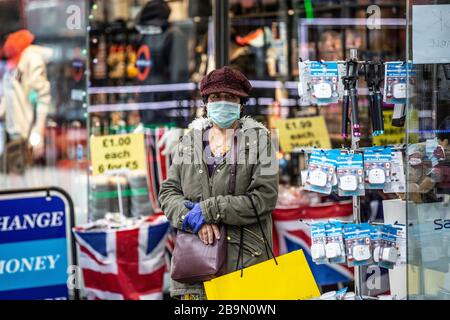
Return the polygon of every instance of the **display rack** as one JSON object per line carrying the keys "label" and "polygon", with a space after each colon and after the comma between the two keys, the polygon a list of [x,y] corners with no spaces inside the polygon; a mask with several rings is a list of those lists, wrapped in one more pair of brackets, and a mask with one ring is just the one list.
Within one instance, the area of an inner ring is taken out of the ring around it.
{"label": "display rack", "polygon": [[[363,266],[354,266],[354,287],[355,295],[356,299],[361,300],[374,300],[378,299],[370,296],[363,295],[363,285],[364,281],[363,272]],[[352,196],[352,207],[353,223],[359,224],[362,223],[361,213],[360,198],[359,194]],[[351,145],[348,149],[349,151],[361,153],[365,151],[359,147],[360,136],[358,134],[354,134],[354,128],[353,123],[354,117],[349,117],[351,130]],[[342,61],[337,61],[338,64],[346,64],[350,61],[356,62],[358,65],[370,63],[369,61],[359,61],[357,58],[358,54],[357,49],[350,49],[350,56],[348,60]],[[309,154],[318,148],[302,148],[300,149],[296,149],[292,152],[297,153],[302,153]],[[399,147],[394,147],[393,150],[405,150],[404,146]]]}

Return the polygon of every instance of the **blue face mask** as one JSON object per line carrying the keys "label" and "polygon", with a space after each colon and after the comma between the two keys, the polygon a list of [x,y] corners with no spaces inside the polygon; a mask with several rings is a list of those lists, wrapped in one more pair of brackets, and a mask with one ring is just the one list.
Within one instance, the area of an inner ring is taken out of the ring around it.
{"label": "blue face mask", "polygon": [[234,122],[240,118],[240,109],[241,105],[237,103],[234,103],[226,101],[220,101],[216,102],[209,102],[207,105],[207,115],[210,120],[221,128],[229,128]]}

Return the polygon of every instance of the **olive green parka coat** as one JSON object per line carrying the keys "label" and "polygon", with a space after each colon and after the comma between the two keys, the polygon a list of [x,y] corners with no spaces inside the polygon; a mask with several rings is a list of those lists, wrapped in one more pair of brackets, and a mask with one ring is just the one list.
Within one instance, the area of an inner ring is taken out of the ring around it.
{"label": "olive green parka coat", "polygon": [[[174,228],[181,229],[185,217],[189,210],[184,205],[185,200],[199,202],[206,222],[210,224],[224,224],[227,228],[227,273],[236,271],[240,244],[241,226],[243,230],[243,259],[245,267],[264,261],[270,258],[267,254],[261,231],[248,196],[252,197],[270,246],[272,246],[272,218],[271,214],[276,205],[278,193],[278,165],[275,149],[268,130],[260,123],[249,117],[242,117],[239,126],[235,131],[238,154],[235,190],[234,194],[229,194],[231,152],[227,152],[227,156],[215,169],[210,178],[203,149],[203,133],[213,124],[206,118],[199,118],[193,121],[190,125],[191,130],[187,133],[173,151],[173,160],[169,172],[168,177],[162,184],[159,195],[159,201],[163,211]],[[170,292],[172,297],[188,294],[196,294],[204,296],[205,292],[202,283],[185,284],[171,280]]]}

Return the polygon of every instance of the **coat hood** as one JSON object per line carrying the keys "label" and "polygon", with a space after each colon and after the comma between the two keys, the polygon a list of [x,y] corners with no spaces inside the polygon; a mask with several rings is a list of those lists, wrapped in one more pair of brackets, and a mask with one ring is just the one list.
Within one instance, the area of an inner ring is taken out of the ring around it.
{"label": "coat hood", "polygon": [[[239,120],[241,125],[241,130],[245,131],[249,129],[261,129],[266,131],[267,132],[269,131],[263,124],[257,121],[249,116],[244,116]],[[203,130],[213,125],[212,124],[212,123],[208,118],[204,117],[201,117],[197,118],[189,124],[189,128],[191,129],[198,130]]]}

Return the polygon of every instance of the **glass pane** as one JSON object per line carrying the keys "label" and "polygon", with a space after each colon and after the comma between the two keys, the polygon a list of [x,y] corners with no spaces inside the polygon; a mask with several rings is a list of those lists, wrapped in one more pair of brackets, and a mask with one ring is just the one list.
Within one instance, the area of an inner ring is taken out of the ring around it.
{"label": "glass pane", "polygon": [[[371,1],[247,1],[230,0],[230,64],[247,75],[253,86],[251,97],[244,110],[273,129],[279,129],[278,122],[290,119],[300,119],[304,121],[311,117],[320,116],[324,119],[328,133],[320,133],[330,139],[330,148],[350,147],[350,141],[341,138],[342,101],[321,106],[310,102],[304,103],[299,97],[298,83],[299,77],[298,60],[314,60],[337,61],[341,64],[350,57],[350,49],[357,49],[359,61],[404,61],[406,57],[406,3],[399,1],[377,1],[370,11]],[[302,224],[301,230],[284,230],[282,222],[285,208],[289,207],[292,211],[305,212],[319,203],[337,208],[346,205],[351,209],[351,197],[320,196],[302,189],[307,169],[307,158],[302,150],[286,150],[280,140],[280,180],[278,205],[273,214],[277,232],[287,234],[284,238],[279,235],[282,252],[302,248],[308,253],[310,249],[299,235],[309,228],[307,223]],[[374,138],[369,111],[369,92],[362,65],[360,64],[357,87],[362,136],[360,146],[404,144],[405,128],[392,126],[391,121],[395,104],[384,102],[382,106],[387,125],[385,134]],[[345,264],[338,265],[339,271],[309,262],[322,293],[348,286],[351,292],[354,288],[352,281],[353,270],[349,273]],[[383,214],[382,200],[397,199],[397,194],[385,194],[379,190],[366,190],[366,196],[361,198],[361,221],[395,223],[393,215]],[[361,268],[363,295],[376,296],[389,291],[389,270],[375,266]],[[379,284],[370,286],[368,281],[374,273]],[[314,138],[307,147],[319,147]],[[352,219],[352,210],[343,209],[349,214],[345,218]],[[393,276],[398,277],[402,283],[401,273]],[[314,213],[307,217],[315,220]]]}
{"label": "glass pane", "polygon": [[[209,69],[213,52],[212,43],[211,1],[173,1],[165,3],[160,1],[118,1],[97,1],[90,6],[89,57],[90,76],[89,87],[89,113],[91,150],[90,191],[90,220],[97,220],[109,213],[130,216],[150,215],[161,212],[157,199],[160,183],[165,179],[169,165],[169,147],[158,144],[164,136],[177,138],[200,111],[203,104],[197,91],[198,83]],[[99,141],[100,146],[114,144],[114,136],[133,133],[145,146],[145,153],[137,156],[145,158],[143,166],[135,166],[133,161],[123,161],[113,166],[104,161],[99,163],[95,160],[101,151],[91,146]],[[117,171],[119,167],[126,170]]]}
{"label": "glass pane", "polygon": [[[55,186],[65,189],[72,197],[76,206],[77,221],[85,222],[87,213],[86,171],[87,165],[86,89],[85,66],[86,51],[85,0],[49,1],[29,0],[25,1],[0,1],[0,44],[3,54],[0,64],[0,99],[4,114],[0,116],[0,189]],[[17,33],[20,29],[27,30]]]}
{"label": "glass pane", "polygon": [[450,237],[449,203],[450,181],[448,173],[450,169],[448,142],[450,130],[449,114],[450,100],[449,92],[450,76],[450,56],[448,36],[450,32],[450,28],[447,22],[450,15],[450,1],[409,1],[408,6],[409,27],[408,32],[408,60],[412,62],[413,69],[410,75],[410,95],[407,107],[407,136],[408,202],[407,209],[409,230],[408,231],[408,256],[409,260],[408,277],[408,294],[411,299],[450,299],[450,253],[448,245]]}

